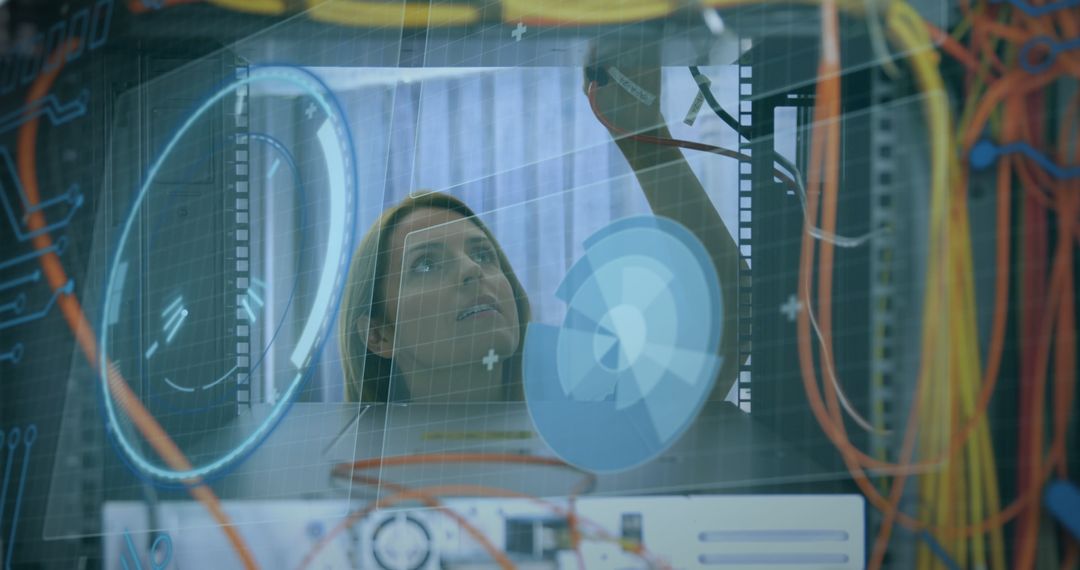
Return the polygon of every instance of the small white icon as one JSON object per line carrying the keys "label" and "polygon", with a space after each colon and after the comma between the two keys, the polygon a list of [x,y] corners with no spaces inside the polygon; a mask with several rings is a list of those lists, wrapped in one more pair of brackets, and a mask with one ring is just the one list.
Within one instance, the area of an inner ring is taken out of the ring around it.
{"label": "small white icon", "polygon": [[515,40],[519,42],[524,34],[527,30],[527,26],[526,26],[521,22],[519,22],[516,27],[511,33]]}
{"label": "small white icon", "polygon": [[798,300],[794,294],[789,296],[787,302],[780,307],[780,312],[786,315],[789,321],[793,322],[796,321],[798,315],[802,308],[802,303]]}
{"label": "small white icon", "polygon": [[281,164],[280,158],[275,158],[275,159],[268,171],[266,177],[268,178],[272,178],[279,168]]}
{"label": "small white icon", "polygon": [[240,303],[245,312],[249,321],[253,323],[257,322],[257,317],[256,310],[260,310],[264,306],[264,302],[259,293],[260,290],[265,291],[265,283],[253,277],[251,286],[246,289],[245,293],[241,298]]}
{"label": "small white icon", "polygon": [[489,349],[487,355],[482,359],[482,363],[486,366],[488,372],[491,372],[493,370],[494,366],[499,360],[499,356],[495,353],[493,349]]}
{"label": "small white icon", "polygon": [[316,107],[315,107],[314,103],[310,102],[309,103],[304,112],[309,120],[313,118],[316,111]]}
{"label": "small white icon", "polygon": [[[183,323],[189,315],[188,309],[183,306],[183,297],[179,296],[162,312],[162,318],[167,319],[162,329],[166,334],[165,343],[170,344],[180,329]],[[148,358],[153,355],[151,354],[146,357]]]}

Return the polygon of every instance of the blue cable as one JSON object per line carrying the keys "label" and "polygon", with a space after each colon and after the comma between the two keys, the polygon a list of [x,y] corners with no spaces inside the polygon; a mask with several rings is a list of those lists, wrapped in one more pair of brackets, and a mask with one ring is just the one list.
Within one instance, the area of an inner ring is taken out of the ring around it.
{"label": "blue cable", "polygon": [[1080,541],[1080,489],[1075,484],[1062,480],[1049,483],[1044,494],[1043,502],[1048,511],[1076,538]]}
{"label": "blue cable", "polygon": [[[1019,63],[1028,73],[1037,74],[1044,72],[1051,68],[1060,54],[1064,52],[1080,48],[1080,38],[1059,42],[1055,42],[1052,38],[1045,36],[1040,36],[1030,40],[1023,45],[1018,57]],[[1048,53],[1043,59],[1037,62],[1032,62],[1031,52],[1040,46],[1046,49]]]}
{"label": "blue cable", "polygon": [[948,553],[932,534],[925,530],[918,532],[919,539],[920,537],[930,549],[949,570],[962,570],[959,565]]}
{"label": "blue cable", "polygon": [[1011,4],[1016,8],[1024,12],[1031,17],[1039,17],[1057,11],[1066,9],[1071,7],[1080,6],[1080,0],[1062,0],[1059,2],[1039,6],[1033,5],[1024,0],[990,0],[991,3],[1000,3],[1007,2]]}
{"label": "blue cable", "polygon": [[1049,174],[1056,179],[1060,180],[1076,178],[1080,177],[1080,165],[1064,166],[1056,164],[1047,156],[1025,142],[1020,141],[1004,144],[999,146],[987,138],[983,138],[975,144],[970,153],[969,158],[971,166],[980,170],[988,167],[1001,156],[1009,154],[1021,154],[1033,160]]}

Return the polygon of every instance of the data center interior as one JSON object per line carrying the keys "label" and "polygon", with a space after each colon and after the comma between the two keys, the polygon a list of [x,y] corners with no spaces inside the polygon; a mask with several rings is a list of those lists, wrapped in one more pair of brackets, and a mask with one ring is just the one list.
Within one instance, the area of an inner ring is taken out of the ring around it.
{"label": "data center interior", "polygon": [[1080,1],[1060,0],[6,0],[0,12],[0,568],[17,569],[352,568],[395,570],[547,568],[974,569],[1080,568],[1080,431],[1076,390],[1077,254],[1080,232]]}

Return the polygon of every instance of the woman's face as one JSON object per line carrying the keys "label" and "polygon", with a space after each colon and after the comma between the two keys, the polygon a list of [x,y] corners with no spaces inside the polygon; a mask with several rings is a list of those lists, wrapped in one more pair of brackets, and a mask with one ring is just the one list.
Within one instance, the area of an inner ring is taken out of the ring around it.
{"label": "woman's face", "polygon": [[496,252],[495,245],[475,223],[450,210],[424,207],[410,213],[397,224],[392,236],[389,270],[384,285],[388,319],[392,319],[394,339],[393,356],[400,366],[416,370],[481,364],[492,351],[503,359],[517,351],[520,336],[517,306],[512,288]]}

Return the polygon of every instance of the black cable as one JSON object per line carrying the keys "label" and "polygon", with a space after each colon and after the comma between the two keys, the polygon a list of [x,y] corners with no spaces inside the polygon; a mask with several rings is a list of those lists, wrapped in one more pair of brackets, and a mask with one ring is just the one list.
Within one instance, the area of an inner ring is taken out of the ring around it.
{"label": "black cable", "polygon": [[[701,94],[711,110],[725,123],[748,142],[752,139],[749,131],[720,105],[711,90],[709,78],[701,73],[698,66],[690,66],[689,69]],[[774,161],[784,167],[801,184],[801,173],[793,163],[774,150],[773,153]]]}
{"label": "black cable", "polygon": [[711,109],[718,117],[743,138],[749,142],[751,137],[738,120],[723,109],[713,94],[709,86],[710,82],[707,77],[701,73],[698,66],[690,66],[689,69],[700,92]]}
{"label": "black cable", "polygon": [[[749,132],[730,114],[725,111],[712,93],[708,77],[701,73],[697,65],[689,67],[700,93],[713,112],[724,122],[748,142],[752,139]],[[774,162],[790,173],[791,179],[795,185],[794,189],[802,204],[805,216],[806,200],[806,192],[801,172],[794,163],[786,158],[774,149],[772,153]],[[854,238],[824,233],[809,220],[807,220],[807,229],[815,238],[824,239],[830,239],[834,243],[843,247],[854,247],[859,245],[869,237],[881,230],[876,230],[864,236]],[[774,174],[783,181],[782,171],[774,167]],[[736,153],[741,161],[741,153]]]}

